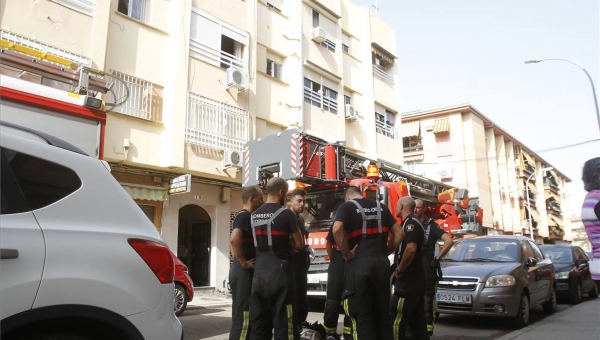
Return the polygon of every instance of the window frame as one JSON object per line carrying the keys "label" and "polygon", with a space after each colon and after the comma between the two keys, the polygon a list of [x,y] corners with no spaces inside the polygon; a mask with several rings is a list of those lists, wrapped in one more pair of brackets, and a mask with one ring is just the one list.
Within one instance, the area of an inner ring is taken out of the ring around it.
{"label": "window frame", "polygon": [[[147,18],[148,2],[148,0],[129,0],[129,5],[127,8],[127,12],[129,13],[124,13],[118,10],[118,7],[121,1],[123,1],[124,0],[119,0],[117,4],[117,11],[122,14],[126,15],[131,18],[145,23]],[[138,18],[134,17],[132,12],[133,10],[133,3],[137,1],[142,2],[142,8],[141,12],[142,18]]]}
{"label": "window frame", "polygon": [[[267,68],[266,73],[270,76],[277,79],[281,80],[282,78],[282,64],[280,64],[273,60],[267,57]],[[270,62],[271,63],[271,67],[269,67]]]}
{"label": "window frame", "polygon": [[[311,14],[312,24],[312,28],[320,28],[320,13],[314,9],[312,7],[311,9]],[[316,22],[316,27],[315,25]]]}

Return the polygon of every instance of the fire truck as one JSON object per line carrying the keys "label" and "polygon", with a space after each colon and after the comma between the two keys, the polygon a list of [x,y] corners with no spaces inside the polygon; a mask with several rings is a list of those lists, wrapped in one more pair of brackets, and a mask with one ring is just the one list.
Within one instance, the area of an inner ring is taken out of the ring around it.
{"label": "fire truck", "polygon": [[92,157],[102,159],[106,119],[106,109],[115,107],[123,103],[106,103],[97,95],[109,93],[114,81],[107,81],[113,76],[89,67],[90,62],[70,53],[4,30],[0,30],[0,107],[2,121],[19,125],[46,133],[60,138],[74,145]]}
{"label": "fire truck", "polygon": [[362,189],[363,196],[377,200],[386,205],[395,217],[397,201],[402,197],[408,196],[425,201],[426,214],[432,218],[454,238],[481,234],[483,211],[478,205],[478,199],[469,197],[467,189],[460,189],[422,177],[383,163],[372,160],[347,150],[344,142],[329,142],[296,129],[288,129],[283,132],[250,141],[245,146],[243,157],[243,186],[257,185],[263,188],[271,177],[281,177],[288,182],[290,191],[299,186],[307,191],[305,210],[303,214],[309,234],[308,243],[311,253],[311,264],[308,277],[309,296],[325,297],[327,278],[327,270],[329,259],[326,252],[326,236],[333,223],[337,209],[344,201],[344,191],[349,186],[356,186]]}

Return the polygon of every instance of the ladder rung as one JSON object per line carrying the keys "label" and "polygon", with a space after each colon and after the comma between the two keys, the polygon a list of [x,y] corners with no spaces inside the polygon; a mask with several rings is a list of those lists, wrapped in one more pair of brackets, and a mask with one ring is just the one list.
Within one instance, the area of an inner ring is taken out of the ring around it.
{"label": "ladder rung", "polygon": [[35,57],[42,60],[47,60],[64,66],[76,70],[79,65],[67,59],[50,54],[27,47],[16,43],[1,39],[0,42],[0,46],[8,50],[12,50]]}

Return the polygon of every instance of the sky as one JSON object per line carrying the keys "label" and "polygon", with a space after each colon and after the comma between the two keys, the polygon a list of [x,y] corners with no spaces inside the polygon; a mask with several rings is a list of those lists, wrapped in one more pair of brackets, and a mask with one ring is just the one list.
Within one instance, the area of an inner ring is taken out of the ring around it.
{"label": "sky", "polygon": [[[581,170],[586,160],[600,156],[600,140],[579,146],[548,151],[555,148],[600,138],[600,130],[590,83],[585,73],[574,65],[561,61],[549,61],[526,65],[524,61],[534,59],[561,58],[571,60],[586,69],[592,78],[597,89],[600,88],[599,64],[600,28],[599,0],[352,0],[357,4],[368,7],[396,31],[400,86],[400,112],[434,109],[464,103],[469,103],[572,180],[567,186],[567,195],[571,206],[564,212],[579,215],[585,192],[581,178]],[[373,9],[376,2],[379,11]]]}

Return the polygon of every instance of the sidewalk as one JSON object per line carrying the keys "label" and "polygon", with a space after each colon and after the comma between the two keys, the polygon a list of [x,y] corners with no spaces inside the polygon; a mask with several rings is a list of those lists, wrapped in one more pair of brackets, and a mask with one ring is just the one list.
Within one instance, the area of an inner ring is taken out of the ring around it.
{"label": "sidewalk", "polygon": [[191,309],[198,308],[205,308],[203,309],[222,307],[229,307],[232,305],[232,301],[231,297],[226,295],[222,293],[218,293],[210,291],[195,290],[193,300],[188,302],[187,308]]}
{"label": "sidewalk", "polygon": [[566,339],[589,340],[596,340],[600,339],[600,299],[589,300],[546,318],[522,329],[508,334],[495,340],[510,340],[514,339],[523,340],[562,340]]}

